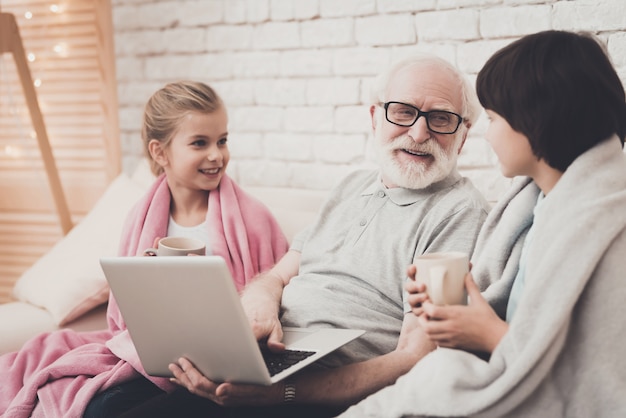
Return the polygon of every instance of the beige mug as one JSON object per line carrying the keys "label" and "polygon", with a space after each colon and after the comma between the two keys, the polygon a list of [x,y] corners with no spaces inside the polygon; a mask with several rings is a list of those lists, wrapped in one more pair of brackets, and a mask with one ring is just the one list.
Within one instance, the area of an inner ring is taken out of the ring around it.
{"label": "beige mug", "polygon": [[185,237],[163,237],[158,242],[157,248],[149,248],[144,251],[144,254],[148,255],[165,256],[186,256],[189,254],[206,255],[206,247],[204,242],[198,239]]}
{"label": "beige mug", "polygon": [[469,270],[469,258],[467,254],[460,252],[439,252],[437,253],[428,253],[420,255],[415,258],[413,264],[417,267],[416,281],[426,284],[426,292],[434,305],[467,305],[467,292],[464,285],[464,279]]}

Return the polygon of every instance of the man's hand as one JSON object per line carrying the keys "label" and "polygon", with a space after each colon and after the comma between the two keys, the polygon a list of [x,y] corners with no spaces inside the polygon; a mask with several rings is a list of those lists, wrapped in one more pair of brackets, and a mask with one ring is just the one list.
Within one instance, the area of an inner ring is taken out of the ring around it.
{"label": "man's hand", "polygon": [[465,278],[465,285],[468,292],[469,302],[468,306],[460,305],[437,306],[426,300],[422,306],[423,312],[419,317],[422,328],[432,341],[442,347],[457,348],[471,351],[492,352],[508,329],[508,324],[499,317],[483,297],[473,279],[472,274],[468,273]]}
{"label": "man's hand", "polygon": [[194,366],[190,361],[185,358],[180,358],[178,362],[170,364],[169,368],[173,373],[175,377],[170,379],[173,382],[184,387],[190,392],[196,395],[204,397],[222,406],[256,406],[278,404],[283,402],[283,396],[284,388],[282,383],[278,383],[271,386],[251,385],[224,383],[216,383],[209,380],[198,370]]}
{"label": "man's hand", "polygon": [[245,301],[242,299],[246,313],[249,319],[252,330],[257,340],[264,342],[270,351],[282,351],[286,348],[282,341],[283,335],[282,326],[278,317],[278,311],[270,304],[257,301],[253,304],[249,300]]}
{"label": "man's hand", "polygon": [[264,342],[271,351],[280,351],[284,350],[282,326],[279,320],[279,315],[283,289],[299,271],[300,253],[290,249],[272,269],[264,273],[247,285],[242,294],[241,301],[245,312],[249,320],[254,334],[257,340]]}

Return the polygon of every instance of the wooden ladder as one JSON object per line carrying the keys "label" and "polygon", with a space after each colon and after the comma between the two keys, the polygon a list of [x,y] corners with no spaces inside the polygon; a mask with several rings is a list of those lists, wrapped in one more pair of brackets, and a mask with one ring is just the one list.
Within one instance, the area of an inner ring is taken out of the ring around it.
{"label": "wooden ladder", "polygon": [[48,181],[60,223],[63,234],[66,235],[73,227],[71,216],[63,190],[47,133],[43,117],[41,113],[36,93],[23,46],[16,20],[14,14],[0,12],[0,53],[11,53],[14,59],[36,136],[46,172]]}

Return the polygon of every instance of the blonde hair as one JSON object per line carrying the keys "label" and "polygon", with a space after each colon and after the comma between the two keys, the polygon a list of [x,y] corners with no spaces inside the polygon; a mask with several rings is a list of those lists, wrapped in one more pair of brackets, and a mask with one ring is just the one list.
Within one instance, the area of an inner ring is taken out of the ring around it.
{"label": "blonde hair", "polygon": [[450,70],[458,79],[461,89],[462,101],[463,109],[460,110],[462,118],[468,121],[474,126],[482,110],[474,88],[467,76],[466,76],[452,64],[438,56],[424,53],[416,53],[393,64],[376,78],[372,84],[371,97],[371,104],[376,105],[385,102],[387,90],[391,80],[399,71],[407,67],[417,64],[423,65],[427,64],[440,66],[441,68]]}
{"label": "blonde hair", "polygon": [[168,84],[154,93],[147,102],[144,109],[142,129],[141,133],[145,154],[149,158],[151,170],[156,176],[163,172],[163,168],[151,158],[148,145],[151,140],[157,140],[161,143],[163,148],[167,147],[177,131],[183,118],[190,112],[212,113],[224,107],[223,101],[213,89],[204,83],[193,81],[176,81]]}

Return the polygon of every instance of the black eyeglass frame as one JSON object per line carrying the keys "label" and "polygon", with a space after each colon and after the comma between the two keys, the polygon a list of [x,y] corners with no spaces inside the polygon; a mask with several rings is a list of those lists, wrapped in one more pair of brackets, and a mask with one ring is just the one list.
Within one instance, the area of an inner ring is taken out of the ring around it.
{"label": "black eyeglass frame", "polygon": [[[463,117],[453,112],[442,110],[423,111],[416,107],[412,105],[406,103],[394,101],[390,101],[388,102],[382,103],[383,107],[385,110],[385,117],[387,121],[395,125],[403,127],[410,127],[414,125],[418,120],[422,116],[424,116],[429,130],[435,133],[442,134],[453,134],[457,131],[463,120]],[[444,113],[452,115],[457,117],[458,122],[456,127],[453,131],[449,132],[441,132],[431,128],[428,116],[430,113]],[[417,111],[417,115],[412,123],[408,124],[402,124],[395,122],[391,121],[388,116],[388,108],[390,104],[397,104],[409,107],[414,109]]]}

